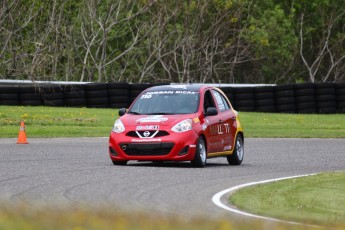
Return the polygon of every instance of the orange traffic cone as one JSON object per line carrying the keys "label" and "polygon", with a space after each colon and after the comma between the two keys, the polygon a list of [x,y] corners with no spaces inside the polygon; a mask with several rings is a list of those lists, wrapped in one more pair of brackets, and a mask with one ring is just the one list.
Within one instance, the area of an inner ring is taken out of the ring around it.
{"label": "orange traffic cone", "polygon": [[26,135],[25,130],[25,128],[24,121],[21,121],[20,126],[20,128],[18,136],[17,144],[28,144]]}

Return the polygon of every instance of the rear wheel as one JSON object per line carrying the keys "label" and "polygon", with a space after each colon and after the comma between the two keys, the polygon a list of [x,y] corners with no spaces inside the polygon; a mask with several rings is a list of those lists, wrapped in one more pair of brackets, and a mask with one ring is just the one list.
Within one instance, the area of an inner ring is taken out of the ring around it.
{"label": "rear wheel", "polygon": [[194,160],[191,161],[192,165],[196,167],[204,167],[206,164],[206,160],[207,152],[204,138],[200,136],[198,139],[196,147],[196,151],[195,155]]}
{"label": "rear wheel", "polygon": [[235,144],[235,148],[232,154],[227,156],[228,163],[231,165],[239,165],[242,163],[244,155],[244,148],[243,139],[241,135],[237,135],[236,138]]}
{"label": "rear wheel", "polygon": [[116,161],[114,160],[112,161],[114,165],[126,165],[128,161]]}

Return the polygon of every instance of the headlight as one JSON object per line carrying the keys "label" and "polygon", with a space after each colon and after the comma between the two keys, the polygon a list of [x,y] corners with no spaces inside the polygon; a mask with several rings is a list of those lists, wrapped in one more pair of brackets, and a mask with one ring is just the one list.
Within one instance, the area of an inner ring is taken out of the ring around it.
{"label": "headlight", "polygon": [[119,119],[117,119],[114,124],[114,126],[112,130],[112,131],[116,133],[120,133],[126,130],[125,129],[125,128],[121,120]]}
{"label": "headlight", "polygon": [[188,131],[192,129],[192,119],[187,119],[185,120],[184,120],[180,122],[173,127],[172,128],[171,130],[175,132],[183,132]]}

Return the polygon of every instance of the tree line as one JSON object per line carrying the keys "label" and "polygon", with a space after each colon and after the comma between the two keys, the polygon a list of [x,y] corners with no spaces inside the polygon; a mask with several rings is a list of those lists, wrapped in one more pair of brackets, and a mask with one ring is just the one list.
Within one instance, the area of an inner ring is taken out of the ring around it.
{"label": "tree line", "polygon": [[0,8],[0,79],[14,79],[60,81],[120,82],[141,83],[146,82],[251,83],[339,82],[344,81],[345,61],[345,6],[341,0],[283,0],[167,0],[50,0],[1,0]]}

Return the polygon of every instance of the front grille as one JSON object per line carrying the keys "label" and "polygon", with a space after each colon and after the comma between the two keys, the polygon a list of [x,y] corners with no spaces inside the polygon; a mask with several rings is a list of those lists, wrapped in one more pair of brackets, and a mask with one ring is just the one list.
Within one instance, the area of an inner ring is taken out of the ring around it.
{"label": "front grille", "polygon": [[[135,137],[145,137],[144,132],[146,131],[129,131],[126,135],[126,136]],[[154,137],[160,137],[169,135],[170,134],[166,131],[158,131]],[[148,131],[150,132],[149,137],[153,137],[151,136],[157,131]],[[138,134],[139,132],[139,136]]]}
{"label": "front grille", "polygon": [[174,143],[167,143],[124,143],[120,144],[121,149],[128,155],[135,156],[156,156],[165,155],[169,154],[171,150],[174,146]]}

